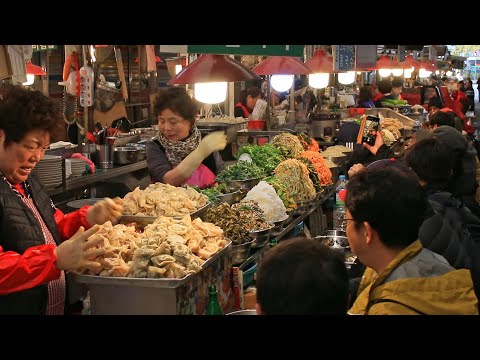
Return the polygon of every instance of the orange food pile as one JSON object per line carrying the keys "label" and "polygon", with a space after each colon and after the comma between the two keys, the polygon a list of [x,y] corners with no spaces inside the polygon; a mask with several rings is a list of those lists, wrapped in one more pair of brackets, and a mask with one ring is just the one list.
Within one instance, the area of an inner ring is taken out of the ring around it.
{"label": "orange food pile", "polygon": [[319,146],[316,140],[311,138],[307,135],[304,133],[300,133],[300,134],[296,136],[298,137],[305,151],[320,151]]}
{"label": "orange food pile", "polygon": [[329,169],[320,153],[316,151],[305,151],[300,155],[307,159],[312,163],[318,174],[320,181],[321,185],[328,185],[332,183],[332,175],[330,169]]}

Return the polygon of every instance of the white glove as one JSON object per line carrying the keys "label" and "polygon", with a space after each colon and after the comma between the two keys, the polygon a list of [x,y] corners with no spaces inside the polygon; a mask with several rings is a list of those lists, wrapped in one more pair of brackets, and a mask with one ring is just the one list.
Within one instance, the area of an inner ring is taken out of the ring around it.
{"label": "white glove", "polygon": [[191,176],[194,171],[195,171],[205,158],[215,151],[223,150],[227,144],[227,138],[226,134],[222,131],[216,131],[209,134],[202,139],[198,147],[181,162],[176,168],[180,175],[186,179]]}
{"label": "white glove", "polygon": [[63,242],[55,249],[56,261],[56,267],[60,270],[71,270],[90,269],[96,271],[101,269],[101,264],[93,260],[99,256],[103,255],[105,252],[105,248],[93,248],[97,245],[103,242],[103,237],[99,236],[88,239],[93,234],[98,231],[99,227],[100,226],[96,225],[85,232],[82,226],[71,238]]}
{"label": "white glove", "polygon": [[89,224],[92,226],[96,224],[103,224],[108,221],[110,221],[115,224],[123,212],[122,199],[118,197],[114,198],[115,199],[106,198],[96,203],[90,208],[87,211],[86,217]]}
{"label": "white glove", "polygon": [[211,133],[210,133],[203,138],[200,143],[197,149],[200,153],[205,158],[215,151],[223,150],[227,144],[227,138],[226,134],[222,131],[216,131]]}

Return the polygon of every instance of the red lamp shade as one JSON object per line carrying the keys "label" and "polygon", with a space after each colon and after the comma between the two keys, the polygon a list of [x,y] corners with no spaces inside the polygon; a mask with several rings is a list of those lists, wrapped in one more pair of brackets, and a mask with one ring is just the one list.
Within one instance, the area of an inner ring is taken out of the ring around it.
{"label": "red lamp shade", "polygon": [[392,62],[392,69],[403,69],[401,70],[407,69],[411,69],[411,66],[404,61],[405,62],[399,62],[397,58],[395,58]]}
{"label": "red lamp shade", "polygon": [[372,67],[371,70],[388,69],[392,69],[393,65],[388,55],[382,55],[376,63],[376,65],[373,69]]}
{"label": "red lamp shade", "polygon": [[413,55],[410,54],[405,57],[405,59],[404,63],[409,66],[417,69],[421,67],[421,62],[413,58]]}
{"label": "red lamp shade", "polygon": [[30,60],[26,64],[26,73],[29,74],[42,76],[46,75],[46,72],[39,66],[32,64]]}
{"label": "red lamp shade", "polygon": [[420,62],[420,68],[422,68],[426,70],[427,71],[434,72],[438,69],[437,68],[434,61],[432,61],[424,60]]}
{"label": "red lamp shade", "polygon": [[332,56],[326,54],[324,50],[318,48],[314,53],[311,59],[304,64],[311,70],[311,73],[333,73],[333,60]]}
{"label": "red lamp shade", "polygon": [[226,55],[208,54],[203,54],[194,61],[184,68],[174,77],[169,82],[169,84],[187,84],[213,82],[228,82],[254,80],[260,80],[262,79],[250,69],[238,61]]}
{"label": "red lamp shade", "polygon": [[312,73],[311,69],[296,58],[292,57],[284,56],[270,56],[255,66],[252,70],[255,73],[259,75],[306,75]]}

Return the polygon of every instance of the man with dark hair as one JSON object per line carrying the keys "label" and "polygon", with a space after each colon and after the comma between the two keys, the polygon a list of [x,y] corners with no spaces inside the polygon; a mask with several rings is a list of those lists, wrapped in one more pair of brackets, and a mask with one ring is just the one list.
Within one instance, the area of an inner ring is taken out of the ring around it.
{"label": "man with dark hair", "polygon": [[294,238],[283,241],[268,252],[261,260],[256,279],[257,295],[257,314],[276,315],[298,315],[345,314],[348,306],[348,276],[343,253],[335,249],[330,248],[313,239],[301,238]]}
{"label": "man with dark hair", "polygon": [[398,100],[402,100],[401,94],[403,89],[404,83],[404,82],[403,78],[399,77],[395,77],[392,81],[392,87],[391,94],[393,98]]}
{"label": "man with dark hair", "polygon": [[[428,111],[429,121],[430,125],[434,128],[443,125],[452,126],[462,133],[463,124],[461,120],[452,109],[443,106],[441,98],[435,96],[430,98],[428,104]],[[443,115],[434,115],[441,111],[442,114],[446,114],[453,120],[453,126],[451,121],[447,119],[447,116]],[[436,117],[439,116],[439,118]]]}
{"label": "man with dark hair", "polygon": [[[453,167],[453,155],[449,148],[439,140],[435,138],[421,140],[408,150],[405,159],[406,164],[417,174],[421,186],[429,202],[424,221],[419,231],[419,238],[423,246],[445,257],[450,264],[457,269],[470,269],[477,295],[480,294],[480,257],[478,253],[480,249],[480,245],[478,237],[480,228],[480,219],[473,215],[470,210],[453,197],[448,190],[448,186]],[[478,230],[472,234],[469,229]]]}
{"label": "man with dark hair", "polygon": [[[455,128],[455,124],[454,117],[450,114],[446,112],[440,111],[436,111],[429,116],[429,125],[431,129],[435,129],[440,126],[444,125],[449,126],[453,128]],[[460,126],[460,130],[461,132],[461,128]]]}
{"label": "man with dark hair", "polygon": [[351,248],[361,262],[367,266],[360,284],[357,298],[348,313],[377,315],[385,314],[478,314],[477,302],[469,269],[456,270],[449,265],[445,258],[424,248],[418,238],[418,233],[426,207],[426,201],[419,184],[415,178],[393,168],[387,169],[374,169],[360,172],[350,179],[345,196],[347,225],[346,230]]}

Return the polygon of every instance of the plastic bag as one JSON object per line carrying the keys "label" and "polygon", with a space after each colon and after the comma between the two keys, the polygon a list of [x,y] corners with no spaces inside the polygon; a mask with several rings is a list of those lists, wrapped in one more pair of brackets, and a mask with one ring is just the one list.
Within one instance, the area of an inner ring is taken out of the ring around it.
{"label": "plastic bag", "polygon": [[200,165],[184,183],[191,186],[196,186],[200,188],[207,187],[215,182],[216,175],[207,167],[203,164]]}

